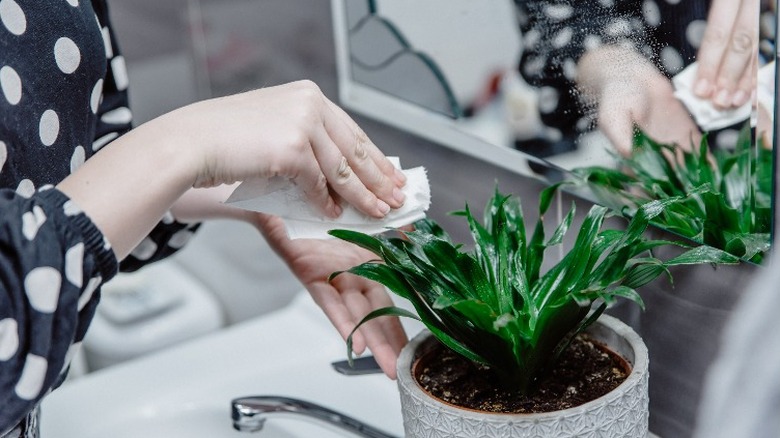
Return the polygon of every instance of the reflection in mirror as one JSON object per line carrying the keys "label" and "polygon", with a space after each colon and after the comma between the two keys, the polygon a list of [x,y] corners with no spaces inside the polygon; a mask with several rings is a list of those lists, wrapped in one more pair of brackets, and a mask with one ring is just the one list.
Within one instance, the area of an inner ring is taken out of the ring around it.
{"label": "reflection in mirror", "polygon": [[[650,159],[655,163],[664,158],[676,169],[684,152],[722,166],[709,181],[694,179],[678,188],[703,192],[702,183],[725,200],[717,215],[733,218],[759,217],[748,231],[751,237],[732,241],[731,245],[761,247],[770,240],[775,68],[775,0],[505,0],[486,3],[467,0],[335,0],[336,40],[347,48],[340,71],[350,86],[341,77],[342,101],[346,105],[400,127],[457,148],[459,139],[472,146],[475,138],[494,147],[464,151],[509,168],[509,152],[527,158],[527,166],[516,171],[558,180],[561,170],[600,168],[625,171],[628,158],[644,159],[648,152],[634,154],[637,136],[673,147]],[[704,226],[716,212],[697,209],[699,230],[681,234],[706,242]],[[436,115],[432,118],[410,117],[405,120],[392,99]],[[624,208],[642,181],[622,186]],[[376,93],[377,104],[369,103],[355,92],[364,86]],[[678,196],[649,187],[643,187],[651,197]],[[589,189],[588,196],[605,191]],[[445,136],[436,124],[448,128]],[[747,137],[739,134],[748,124]],[[703,143],[707,154],[698,154]]]}

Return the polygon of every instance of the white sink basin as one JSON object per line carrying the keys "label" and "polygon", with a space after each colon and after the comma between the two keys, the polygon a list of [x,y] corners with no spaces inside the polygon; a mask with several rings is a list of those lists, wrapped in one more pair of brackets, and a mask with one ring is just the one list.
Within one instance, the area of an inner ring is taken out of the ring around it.
{"label": "white sink basin", "polygon": [[[344,343],[322,313],[306,294],[302,294],[289,307],[159,353],[99,371],[67,383],[43,402],[41,426],[43,435],[64,438],[130,437],[165,438],[231,437],[248,436],[232,429],[229,404],[233,398],[257,395],[275,395],[303,399],[346,414],[394,435],[404,435],[396,384],[381,374],[362,376],[345,376],[332,371],[330,361],[344,358],[346,350]],[[337,432],[322,423],[287,417],[270,416],[262,432],[253,435],[284,438],[303,437],[345,437],[345,432]]]}

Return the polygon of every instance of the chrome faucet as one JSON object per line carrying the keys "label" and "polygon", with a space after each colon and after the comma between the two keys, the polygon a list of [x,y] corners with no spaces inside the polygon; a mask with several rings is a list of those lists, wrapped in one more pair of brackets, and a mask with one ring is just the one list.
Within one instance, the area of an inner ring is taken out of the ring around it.
{"label": "chrome faucet", "polygon": [[393,436],[353,418],[324,407],[302,400],[277,396],[249,396],[232,400],[232,412],[233,426],[236,430],[244,432],[256,432],[262,430],[266,420],[270,416],[284,415],[311,418],[322,421],[329,425],[362,437],[371,438],[397,438]]}

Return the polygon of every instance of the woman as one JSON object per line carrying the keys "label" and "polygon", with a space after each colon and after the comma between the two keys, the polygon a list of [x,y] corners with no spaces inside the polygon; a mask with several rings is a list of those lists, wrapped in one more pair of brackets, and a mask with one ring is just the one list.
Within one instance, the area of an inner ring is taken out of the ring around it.
{"label": "woman", "polygon": [[[340,215],[339,198],[377,219],[403,204],[403,178],[357,125],[312,83],[303,81],[198,103],[176,110],[130,131],[131,113],[127,106],[127,76],[112,33],[104,0],[0,0],[0,245],[0,437],[37,436],[36,411],[41,398],[63,381],[72,354],[78,349],[98,304],[100,287],[120,270],[132,270],[168,255],[183,244],[198,219],[228,217],[250,222],[264,233],[345,337],[357,319],[373,308],[389,303],[383,289],[353,277],[330,285],[326,275],[364,260],[365,254],[334,242],[288,241],[278,218],[229,208],[219,203],[234,182],[256,177],[286,176],[302,187],[313,204],[331,218]],[[396,320],[364,330],[358,343],[361,350],[367,343],[389,373],[406,336]]]}

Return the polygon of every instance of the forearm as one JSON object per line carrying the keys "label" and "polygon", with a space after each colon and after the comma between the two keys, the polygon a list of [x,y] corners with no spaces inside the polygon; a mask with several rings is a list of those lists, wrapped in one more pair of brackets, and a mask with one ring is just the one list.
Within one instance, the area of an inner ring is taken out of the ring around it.
{"label": "forearm", "polygon": [[192,185],[196,177],[195,154],[187,154],[185,135],[176,131],[175,125],[167,122],[167,117],[163,116],[139,127],[109,144],[75,172],[58,184],[57,188],[71,198],[92,220],[111,244],[118,259],[123,259],[144,238],[176,200]]}

